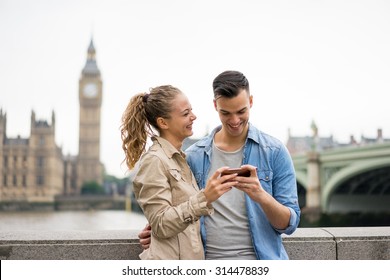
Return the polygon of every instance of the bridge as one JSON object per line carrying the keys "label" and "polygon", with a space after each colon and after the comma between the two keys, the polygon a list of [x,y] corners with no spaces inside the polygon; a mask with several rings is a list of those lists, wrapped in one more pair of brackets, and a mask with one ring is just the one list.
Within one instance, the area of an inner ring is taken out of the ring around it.
{"label": "bridge", "polygon": [[317,209],[324,213],[369,212],[390,212],[390,142],[378,143],[362,146],[352,146],[336,148],[331,150],[315,151],[310,151],[304,154],[292,156],[296,173],[297,180],[299,201],[301,208],[313,209]]}

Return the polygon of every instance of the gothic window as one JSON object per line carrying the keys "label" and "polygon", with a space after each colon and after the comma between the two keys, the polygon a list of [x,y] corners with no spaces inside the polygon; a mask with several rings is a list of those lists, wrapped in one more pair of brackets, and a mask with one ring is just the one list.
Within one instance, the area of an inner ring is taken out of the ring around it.
{"label": "gothic window", "polygon": [[7,167],[8,165],[8,157],[6,156],[4,156],[4,167]]}
{"label": "gothic window", "polygon": [[7,186],[7,175],[4,175],[3,178],[3,185],[6,186]]}
{"label": "gothic window", "polygon": [[42,185],[44,184],[44,176],[42,175],[38,175],[36,178],[36,184],[41,186]]}
{"label": "gothic window", "polygon": [[17,176],[15,175],[13,175],[13,186],[17,186]]}
{"label": "gothic window", "polygon": [[39,141],[39,146],[41,146],[45,145],[45,137],[44,136],[40,136]]}
{"label": "gothic window", "polygon": [[37,159],[37,166],[39,167],[43,167],[44,165],[44,158],[41,156],[40,155]]}
{"label": "gothic window", "polygon": [[71,181],[71,187],[72,189],[76,189],[76,181],[77,180],[73,179]]}

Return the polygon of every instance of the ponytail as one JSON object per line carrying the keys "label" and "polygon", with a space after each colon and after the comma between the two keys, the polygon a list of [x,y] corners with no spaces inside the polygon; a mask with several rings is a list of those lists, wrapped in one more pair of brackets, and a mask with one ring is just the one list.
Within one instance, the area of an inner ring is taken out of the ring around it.
{"label": "ponytail", "polygon": [[146,117],[145,108],[145,101],[147,100],[148,94],[141,93],[132,97],[125,111],[122,116],[121,134],[122,144],[122,148],[125,153],[125,160],[126,164],[129,169],[133,169],[136,163],[145,151],[146,144],[148,135],[151,136],[152,132]]}

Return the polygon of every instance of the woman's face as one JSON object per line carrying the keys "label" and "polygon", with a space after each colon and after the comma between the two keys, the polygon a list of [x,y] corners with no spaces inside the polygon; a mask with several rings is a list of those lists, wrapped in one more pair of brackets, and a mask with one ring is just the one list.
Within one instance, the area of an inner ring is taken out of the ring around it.
{"label": "woman's face", "polygon": [[166,123],[166,129],[162,130],[162,136],[174,138],[178,141],[182,142],[186,138],[193,134],[192,128],[193,122],[196,118],[195,114],[192,112],[192,108],[190,103],[188,99],[183,93],[176,95],[176,96],[172,103],[171,113],[170,114],[170,118],[164,119]]}

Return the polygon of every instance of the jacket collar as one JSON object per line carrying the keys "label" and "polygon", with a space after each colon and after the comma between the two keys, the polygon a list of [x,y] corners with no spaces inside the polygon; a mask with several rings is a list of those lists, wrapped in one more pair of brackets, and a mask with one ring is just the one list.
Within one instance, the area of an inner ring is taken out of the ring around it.
{"label": "jacket collar", "polygon": [[152,136],[153,145],[159,145],[162,149],[168,158],[171,158],[175,155],[173,154],[178,154],[183,156],[185,154],[181,151],[178,151],[169,141],[161,137],[157,136]]}

